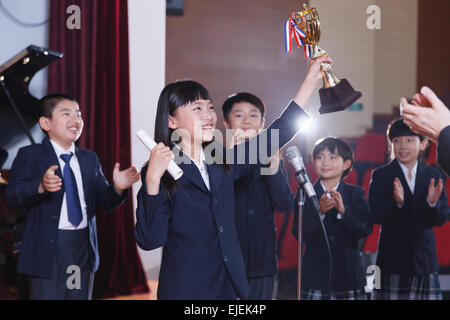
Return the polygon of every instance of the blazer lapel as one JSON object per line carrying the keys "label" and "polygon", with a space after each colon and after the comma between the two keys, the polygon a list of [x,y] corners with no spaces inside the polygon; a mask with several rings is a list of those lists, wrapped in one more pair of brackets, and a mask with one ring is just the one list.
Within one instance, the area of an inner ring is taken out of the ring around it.
{"label": "blazer lapel", "polygon": [[47,169],[54,165],[58,165],[58,169],[54,173],[62,179],[63,179],[63,177],[61,169],[60,164],[55,151],[48,137],[46,137],[42,142],[44,149],[45,154],[43,156],[43,160]]}
{"label": "blazer lapel", "polygon": [[[400,180],[404,190],[405,198],[406,200],[406,197],[413,197],[413,195],[406,180],[406,178],[399,164],[397,159],[394,159],[391,164],[392,168],[394,171],[394,177],[398,177]],[[415,186],[415,190],[417,190],[417,186]],[[416,175],[416,182],[417,180],[417,173]]]}
{"label": "blazer lapel", "polygon": [[343,180],[341,180],[337,189],[337,190],[341,195],[344,205],[344,207],[347,202],[347,205],[350,201],[349,197],[350,197],[349,193],[345,192],[347,185]]}
{"label": "blazer lapel", "polygon": [[198,188],[204,192],[209,194],[209,192],[197,167],[193,161],[186,155],[180,150],[179,154],[175,154],[176,159],[176,163],[180,163],[179,166],[183,171],[183,177],[190,181]]}
{"label": "blazer lapel", "polygon": [[427,178],[425,172],[425,165],[424,165],[419,161],[417,168],[415,184],[415,190],[414,194],[417,195],[413,198],[418,199],[424,199],[421,197],[424,193],[426,197],[427,196],[428,190],[428,183]]}
{"label": "blazer lapel", "polygon": [[324,192],[324,191],[321,185],[320,180],[319,178],[314,185],[314,188],[316,192],[317,199],[320,199]]}
{"label": "blazer lapel", "polygon": [[213,164],[211,165],[207,165],[209,177],[210,177],[210,183],[211,193],[216,195],[220,193],[219,187],[224,173],[224,171],[221,165]]}

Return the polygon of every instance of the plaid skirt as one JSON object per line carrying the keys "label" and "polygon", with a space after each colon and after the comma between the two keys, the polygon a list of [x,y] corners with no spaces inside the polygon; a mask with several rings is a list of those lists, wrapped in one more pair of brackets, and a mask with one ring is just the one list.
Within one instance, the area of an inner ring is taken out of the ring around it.
{"label": "plaid skirt", "polygon": [[336,292],[332,291],[329,297],[328,292],[324,292],[321,290],[308,289],[310,290],[302,290],[301,297],[302,300],[368,300],[364,289],[351,290],[347,291],[338,291]]}
{"label": "plaid skirt", "polygon": [[421,276],[405,276],[389,274],[381,277],[381,288],[373,290],[371,297],[372,300],[442,300],[443,298],[437,273]]}

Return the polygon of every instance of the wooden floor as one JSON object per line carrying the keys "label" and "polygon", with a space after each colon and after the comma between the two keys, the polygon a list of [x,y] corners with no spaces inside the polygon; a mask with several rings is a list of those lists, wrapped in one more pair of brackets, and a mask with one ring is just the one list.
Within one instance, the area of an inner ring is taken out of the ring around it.
{"label": "wooden floor", "polygon": [[150,280],[148,281],[147,282],[148,286],[150,289],[150,293],[144,294],[139,294],[128,296],[123,296],[107,299],[104,300],[156,300],[156,296],[157,290],[158,281],[156,280]]}
{"label": "wooden floor", "polygon": [[[127,296],[121,296],[113,298],[107,299],[104,300],[156,300],[156,297],[158,282],[157,280],[148,280],[147,283],[150,289],[150,293],[144,294],[139,294]],[[18,289],[15,287],[7,287],[4,282],[4,270],[3,266],[0,266],[0,300],[19,300],[18,293]]]}

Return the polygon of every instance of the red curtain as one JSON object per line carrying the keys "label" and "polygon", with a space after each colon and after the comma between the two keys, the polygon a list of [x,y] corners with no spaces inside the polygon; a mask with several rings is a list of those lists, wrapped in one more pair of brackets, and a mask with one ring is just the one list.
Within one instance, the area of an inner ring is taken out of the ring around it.
{"label": "red curtain", "polygon": [[[64,53],[64,59],[50,66],[48,89],[49,93],[66,93],[76,98],[79,102],[85,123],[84,132],[79,141],[80,146],[94,151],[98,154],[105,176],[111,182],[114,164],[119,161],[122,169],[129,167],[131,162],[129,75],[128,29],[128,9],[126,0],[52,0],[50,6],[50,49]],[[128,201],[113,213],[98,212],[97,221],[100,256],[100,267],[95,276],[94,291],[94,298],[104,298],[137,293],[149,292],[144,272],[139,257],[133,232],[134,222],[131,196]],[[67,14],[67,8],[75,4],[80,10],[81,21],[80,28],[71,30],[65,24],[74,12]]]}

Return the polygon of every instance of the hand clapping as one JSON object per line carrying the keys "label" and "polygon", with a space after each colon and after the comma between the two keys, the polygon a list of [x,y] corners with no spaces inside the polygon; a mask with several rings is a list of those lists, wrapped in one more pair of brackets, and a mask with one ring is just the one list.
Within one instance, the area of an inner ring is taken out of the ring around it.
{"label": "hand clapping", "polygon": [[334,208],[342,215],[345,213],[345,207],[343,202],[342,195],[337,191],[333,190],[329,191],[327,190],[321,197],[322,198],[319,199],[320,209],[323,215],[324,214],[330,210]]}

